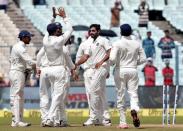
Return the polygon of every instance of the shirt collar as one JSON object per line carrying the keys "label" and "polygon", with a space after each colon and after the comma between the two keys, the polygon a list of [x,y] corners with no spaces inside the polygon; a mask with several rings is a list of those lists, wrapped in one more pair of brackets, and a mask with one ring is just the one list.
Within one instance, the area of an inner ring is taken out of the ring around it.
{"label": "shirt collar", "polygon": [[94,39],[92,37],[93,43],[99,42],[98,41],[101,37],[102,36],[98,36],[94,42]]}
{"label": "shirt collar", "polygon": [[132,40],[131,36],[122,36],[121,39],[123,39]]}

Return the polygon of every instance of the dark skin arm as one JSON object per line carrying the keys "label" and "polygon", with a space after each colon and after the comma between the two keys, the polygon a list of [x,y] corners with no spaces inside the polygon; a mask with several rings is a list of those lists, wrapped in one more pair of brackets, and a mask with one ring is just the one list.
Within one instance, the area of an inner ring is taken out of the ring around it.
{"label": "dark skin arm", "polygon": [[107,50],[105,57],[99,62],[95,65],[96,70],[97,69],[100,68],[103,63],[108,60],[110,55],[111,49]]}
{"label": "dark skin arm", "polygon": [[84,54],[79,60],[76,64],[75,62],[75,66],[76,68],[80,65],[84,63],[88,60],[89,56],[90,55]]}

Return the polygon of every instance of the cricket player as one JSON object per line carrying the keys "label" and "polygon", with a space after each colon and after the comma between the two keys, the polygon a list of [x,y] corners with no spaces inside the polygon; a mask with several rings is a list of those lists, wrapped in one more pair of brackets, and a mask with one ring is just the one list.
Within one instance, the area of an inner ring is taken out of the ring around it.
{"label": "cricket player", "polygon": [[[42,72],[40,75],[40,99],[41,117],[42,119],[41,126],[45,127],[46,118],[48,113],[49,107],[49,96],[48,92],[49,88],[51,88],[51,92],[53,91],[51,87],[51,85],[47,77],[44,77],[46,76],[41,74],[44,74],[44,70],[43,68],[48,66],[48,62],[46,59],[46,55],[43,46],[37,55],[37,62],[38,76],[40,72]],[[65,77],[67,78],[66,85],[68,86],[65,92],[64,92],[65,94],[63,99],[66,101],[66,96],[67,98],[68,91],[70,84],[70,75],[71,70],[75,68],[75,66],[72,61],[70,55],[69,57],[69,52],[65,45],[64,47],[63,45],[63,50],[65,59],[65,63],[64,65],[67,72]],[[57,108],[54,121],[54,126],[59,127],[68,126],[66,117],[65,108],[65,103],[61,102],[61,104],[59,108]],[[56,12],[56,10],[53,6],[53,18],[51,21],[51,23],[54,23],[57,15]],[[62,25],[59,23],[57,22],[55,23],[58,29],[62,32]],[[68,39],[68,41],[66,44],[70,41]],[[72,74],[74,73],[72,70]],[[62,34],[61,32],[60,35]]]}
{"label": "cricket player", "polygon": [[[90,103],[89,104],[90,112],[93,114],[91,115],[90,113],[90,117],[83,125],[83,126],[96,125],[102,124],[103,119],[104,109],[106,105],[106,98],[102,98],[107,96],[103,95],[105,94],[106,82],[106,78],[109,72],[109,65],[107,61],[108,60],[111,46],[110,47],[109,42],[106,38],[99,36],[100,30],[100,25],[96,24],[92,24],[90,27],[89,33],[91,37],[85,41],[87,45],[89,45],[87,50],[85,50],[84,55],[80,57],[80,58],[76,63],[75,65],[78,66],[86,62],[89,63],[88,69],[87,73],[86,70],[84,75],[86,75],[91,81],[90,80],[91,83],[90,84],[86,83],[86,85],[88,92],[89,98],[88,96]],[[104,101],[105,99],[105,103]]]}
{"label": "cricket player", "polygon": [[[89,91],[90,93],[89,89],[90,91],[89,87],[91,84],[90,66],[91,60],[90,62],[90,58],[82,65],[80,66],[83,68],[84,72],[83,77],[84,75],[84,80],[85,84],[86,94],[88,102],[89,108],[90,110],[90,102],[91,104],[89,97]],[[104,107],[102,108],[104,108],[104,112],[103,116],[104,118],[102,122],[103,125],[105,126],[109,126],[111,125],[110,114],[109,114],[107,102],[106,97],[106,92],[103,92],[102,97],[103,98],[102,101]],[[83,56],[85,52],[90,46],[90,44],[93,44],[88,42],[87,43],[87,39],[86,41],[82,42],[79,47],[76,55],[76,63],[77,63],[79,59]],[[92,118],[93,113],[91,109],[90,111],[90,115]],[[90,37],[89,39],[91,39]]]}
{"label": "cricket player", "polygon": [[66,86],[67,86],[63,99],[63,101],[59,107],[60,108],[57,108],[55,119],[54,125],[56,126],[54,127],[65,127],[69,126],[67,122],[67,119],[65,111],[65,105],[67,100],[67,96],[69,91],[70,83],[70,76],[72,75],[75,80],[77,80],[76,76],[77,77],[76,75],[75,77],[75,71],[74,73],[75,66],[73,62],[72,61],[69,50],[68,51],[68,47],[67,49],[65,45],[63,48],[64,55],[65,57],[65,61],[66,77],[65,75],[66,79]]}
{"label": "cricket player", "polygon": [[139,127],[140,125],[140,121],[138,117],[137,113],[139,109],[138,101],[139,103],[137,91],[138,89],[138,82],[139,80],[138,75],[137,66],[146,62],[146,57],[143,49],[141,45],[142,44],[135,40],[132,40],[131,36],[130,36],[132,32],[131,26],[127,24],[124,24],[120,26],[122,38],[114,43],[110,54],[110,62],[111,62],[117,65],[116,66],[114,76],[116,84],[117,92],[117,107],[119,111],[120,115],[120,123],[118,127],[119,128],[128,128],[128,126],[126,122],[125,109],[126,111],[125,102],[125,91],[126,89],[130,97],[131,113],[131,115],[133,119],[133,123],[135,127]]}
{"label": "cricket player", "polygon": [[12,121],[11,126],[14,127],[26,127],[31,125],[32,124],[28,123],[22,121],[23,115],[24,96],[24,92],[23,89],[25,85],[26,78],[25,73],[27,64],[28,65],[33,68],[35,69],[36,67],[36,61],[35,61],[31,58],[27,52],[26,47],[26,45],[30,43],[32,35],[31,33],[26,30],[22,30],[19,34],[18,38],[21,40],[16,44],[13,47],[11,51],[10,59],[10,63],[11,65],[9,75],[11,87],[10,90],[10,103],[12,115]]}
{"label": "cricket player", "polygon": [[[43,46],[37,55],[37,64],[38,72],[42,72],[40,74],[40,107],[42,122],[41,121],[41,126],[45,127],[45,121],[46,123],[47,116],[49,109],[49,95],[48,91],[51,87],[51,91],[53,91],[53,88],[52,88],[50,83],[48,79],[45,74],[44,69],[46,67],[48,67],[48,61],[47,63],[45,52]],[[64,95],[63,100],[64,98],[64,102],[61,102],[61,104],[59,108],[57,108],[54,120],[54,126],[59,127],[68,126],[67,121],[66,115],[65,112],[65,103],[68,92],[68,91],[70,84],[70,80],[71,70],[75,68],[75,65],[74,65],[67,49],[64,45],[63,48],[63,49],[65,60],[65,68],[67,72],[65,78],[66,76],[66,84],[67,88]],[[59,112],[62,111],[61,113]]]}
{"label": "cricket player", "polygon": [[47,27],[48,34],[45,35],[43,39],[43,46],[45,51],[46,57],[46,58],[48,61],[48,67],[44,68],[44,73],[45,77],[47,77],[53,89],[52,94],[52,100],[51,105],[49,109],[45,124],[45,126],[49,126],[50,127],[54,126],[54,118],[56,113],[56,109],[62,104],[60,103],[64,101],[64,97],[67,86],[67,81],[66,74],[67,72],[64,65],[65,63],[64,61],[65,59],[63,51],[63,47],[71,35],[71,34],[73,30],[72,26],[69,21],[69,20],[66,16],[65,12],[63,8],[59,8],[59,13],[58,15],[62,17],[68,29],[63,35],[61,31],[57,26],[58,22],[49,24]]}

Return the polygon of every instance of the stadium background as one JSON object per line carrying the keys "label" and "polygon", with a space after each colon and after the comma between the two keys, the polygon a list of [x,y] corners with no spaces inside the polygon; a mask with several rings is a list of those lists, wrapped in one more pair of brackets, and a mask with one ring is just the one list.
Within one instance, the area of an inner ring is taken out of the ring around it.
{"label": "stadium background", "polygon": [[[35,58],[35,52],[41,47],[43,35],[45,34],[47,25],[50,21],[52,16],[51,6],[55,6],[57,7],[62,6],[65,8],[66,12],[72,21],[73,25],[83,25],[88,26],[93,23],[100,23],[102,29],[109,29],[110,25],[111,14],[110,10],[113,6],[115,0],[46,0],[46,6],[42,3],[39,5],[33,5],[32,0],[9,0],[8,9],[6,13],[0,9],[0,62],[0,72],[3,76],[5,80],[8,80],[9,63],[8,59],[12,45],[17,42],[17,35],[21,29],[26,29],[34,34],[31,45],[28,46],[29,53]],[[160,57],[162,51],[156,46],[160,38],[164,36],[163,29],[169,29],[173,38],[175,39],[176,47],[173,51],[173,59],[170,60],[171,66],[175,69],[174,83],[180,86],[178,101],[178,108],[181,109],[177,111],[177,116],[183,116],[183,112],[181,108],[183,108],[183,94],[182,87],[183,83],[182,48],[183,37],[182,33],[183,29],[183,18],[182,14],[183,10],[183,0],[167,0],[168,4],[166,6],[165,0],[146,0],[150,7],[150,20],[148,25],[148,29],[138,27],[138,21],[139,17],[137,13],[136,13],[140,0],[123,0],[122,2],[124,9],[120,15],[120,20],[121,24],[128,23],[136,30],[138,30],[143,39],[146,35],[147,30],[152,31],[152,37],[155,41],[156,53],[156,57],[154,63],[158,68],[159,71],[156,74],[156,87],[150,88],[144,87],[144,77],[141,71],[143,66],[139,67],[140,86],[139,90],[140,106],[146,110],[142,110],[141,115],[147,116],[153,112],[154,112],[154,116],[161,116],[162,98],[162,91],[163,79],[161,71],[164,65]],[[75,109],[77,110],[69,110],[71,115],[77,115],[79,111],[80,115],[87,116],[89,111],[83,110],[82,114],[77,108],[83,109],[87,107],[85,92],[83,85],[83,81],[79,82],[72,82],[68,99],[68,108]],[[39,109],[39,98],[38,94],[39,88],[37,87],[25,87],[25,109]],[[10,117],[9,106],[9,88],[5,86],[0,88],[0,110],[1,108],[0,117]],[[117,116],[115,108],[115,92],[113,76],[113,67],[110,71],[110,76],[107,82],[107,94],[110,107],[115,109],[110,112]],[[84,41],[85,37],[86,31],[74,31],[75,38],[81,37]],[[120,32],[119,28],[111,28],[118,36],[116,37],[108,37],[112,42],[120,37]],[[26,110],[25,116],[30,117],[32,112],[35,116],[39,116],[38,110]],[[171,91],[171,107],[173,107],[174,93],[174,87]],[[126,103],[129,106],[129,100],[127,96]],[[60,19],[57,19],[58,22]]]}

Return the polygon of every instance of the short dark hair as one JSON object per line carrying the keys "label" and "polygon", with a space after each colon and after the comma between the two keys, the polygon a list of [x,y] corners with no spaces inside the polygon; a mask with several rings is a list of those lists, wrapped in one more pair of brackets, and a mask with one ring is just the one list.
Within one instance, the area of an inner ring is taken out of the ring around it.
{"label": "short dark hair", "polygon": [[49,35],[53,35],[56,31],[57,29],[61,29],[62,27],[62,25],[58,22],[53,22],[55,23],[51,23],[47,25],[47,30],[49,34]]}
{"label": "short dark hair", "polygon": [[169,33],[169,30],[164,30],[165,33]]}
{"label": "short dark hair", "polygon": [[101,30],[100,25],[101,24],[92,24],[90,25],[90,29],[93,27],[95,27],[97,31]]}
{"label": "short dark hair", "polygon": [[130,36],[132,33],[132,29],[130,25],[128,24],[124,24],[120,26],[121,35],[124,36]]}

